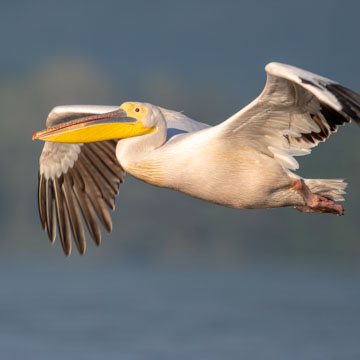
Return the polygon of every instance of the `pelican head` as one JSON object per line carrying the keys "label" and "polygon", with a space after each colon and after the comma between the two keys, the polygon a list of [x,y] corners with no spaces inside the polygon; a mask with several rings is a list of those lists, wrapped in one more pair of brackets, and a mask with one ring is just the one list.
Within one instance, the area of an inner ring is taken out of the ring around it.
{"label": "pelican head", "polygon": [[51,142],[72,143],[81,143],[94,142],[115,139],[122,139],[149,134],[156,131],[157,127],[157,122],[159,109],[153,105],[131,102],[125,102],[120,106],[118,110],[112,112],[85,117],[60,124],[35,133],[32,138]]}

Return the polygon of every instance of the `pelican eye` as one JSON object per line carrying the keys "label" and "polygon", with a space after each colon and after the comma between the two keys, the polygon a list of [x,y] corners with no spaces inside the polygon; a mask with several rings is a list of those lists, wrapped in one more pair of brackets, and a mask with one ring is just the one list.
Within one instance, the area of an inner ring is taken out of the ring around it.
{"label": "pelican eye", "polygon": [[136,112],[140,112],[140,108],[138,107],[137,107],[133,110]]}

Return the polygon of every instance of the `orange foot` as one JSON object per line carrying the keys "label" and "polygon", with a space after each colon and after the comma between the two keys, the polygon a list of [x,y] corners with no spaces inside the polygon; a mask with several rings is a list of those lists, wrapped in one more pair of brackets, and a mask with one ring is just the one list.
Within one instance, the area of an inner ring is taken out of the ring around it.
{"label": "orange foot", "polygon": [[312,193],[302,179],[295,179],[291,187],[294,190],[299,192],[303,197],[305,201],[305,205],[301,205],[296,208],[302,212],[330,213],[339,216],[344,215],[344,210],[342,206],[334,203],[334,201],[314,193]]}

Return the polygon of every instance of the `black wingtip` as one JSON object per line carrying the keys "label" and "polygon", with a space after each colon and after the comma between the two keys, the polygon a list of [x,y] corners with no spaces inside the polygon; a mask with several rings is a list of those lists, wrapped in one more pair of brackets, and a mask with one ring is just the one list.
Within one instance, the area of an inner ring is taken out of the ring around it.
{"label": "black wingtip", "polygon": [[360,125],[360,95],[353,91],[339,84],[334,83],[326,84],[326,89],[332,93],[337,99],[340,103],[342,107],[342,112],[359,125]]}

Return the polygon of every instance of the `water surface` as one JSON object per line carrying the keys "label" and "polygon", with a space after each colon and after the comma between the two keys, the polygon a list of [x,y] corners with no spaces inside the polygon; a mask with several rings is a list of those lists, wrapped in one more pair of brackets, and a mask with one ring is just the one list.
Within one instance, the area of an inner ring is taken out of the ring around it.
{"label": "water surface", "polygon": [[78,265],[70,261],[59,264],[19,264],[4,262],[0,265],[1,296],[0,347],[2,359],[163,359],[254,359],[258,360],[337,359],[360,359],[360,270],[326,264],[298,265],[282,264],[262,265],[256,264],[236,267],[184,264],[159,266],[126,264]]}

